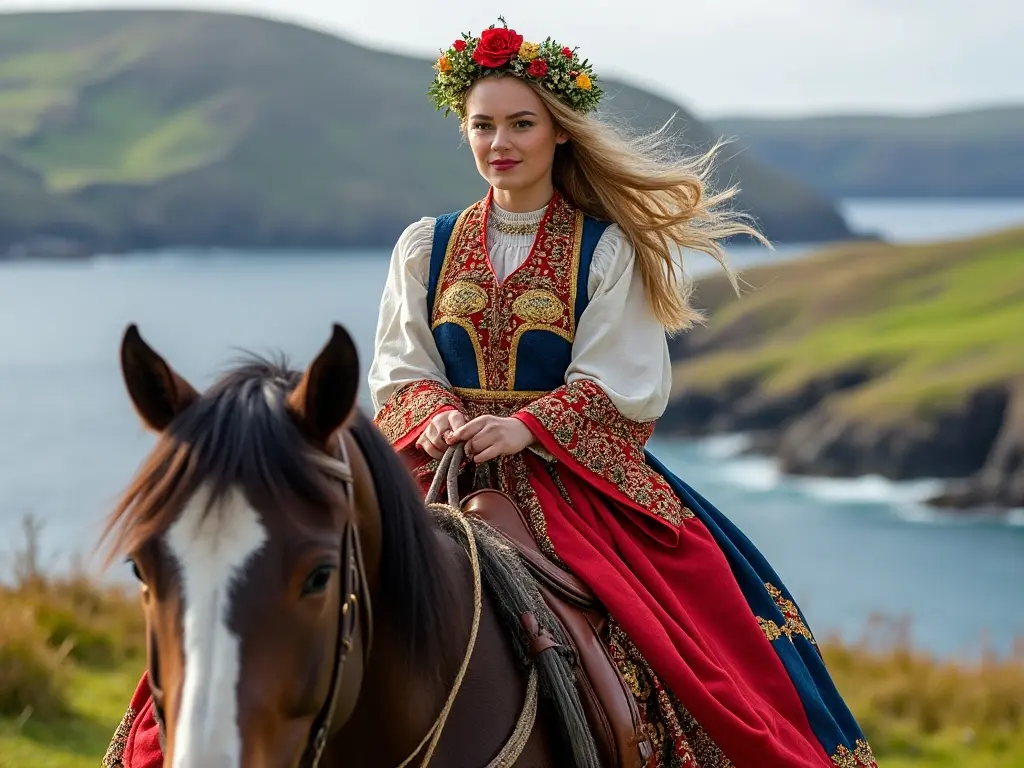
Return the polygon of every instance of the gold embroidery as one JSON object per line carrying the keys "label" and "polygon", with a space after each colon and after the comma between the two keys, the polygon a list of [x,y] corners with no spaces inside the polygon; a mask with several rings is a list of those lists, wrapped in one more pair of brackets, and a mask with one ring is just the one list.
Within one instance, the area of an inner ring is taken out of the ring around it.
{"label": "gold embroidery", "polygon": [[794,602],[784,597],[781,591],[773,585],[765,582],[766,588],[785,618],[785,625],[779,630],[792,641],[795,635],[803,636],[810,642],[816,646],[816,642],[809,628],[806,624]]}
{"label": "gold embroidery", "polygon": [[512,308],[514,313],[530,323],[549,325],[561,318],[565,312],[565,306],[559,298],[550,291],[542,289],[532,289],[524,292],[513,301]]}
{"label": "gold embroidery", "polygon": [[[509,404],[514,410],[518,410],[525,402],[529,402],[549,394],[549,392],[541,390],[493,390],[457,387],[453,390],[465,401],[474,400],[493,402],[503,402]],[[509,415],[496,413],[492,415]]]}
{"label": "gold embroidery", "polygon": [[529,475],[525,460],[521,454],[499,457],[499,483],[502,491],[512,497],[523,513],[531,527],[531,531],[539,547],[545,556],[564,569],[571,572],[567,565],[557,555],[547,530],[547,523],[542,506],[529,480]]}
{"label": "gold embroidery", "polygon": [[[579,288],[579,280],[574,276],[578,275],[581,256],[583,229],[585,218],[582,212],[577,211],[573,225],[573,241],[575,245],[571,257],[570,272],[575,278],[571,280],[568,301],[568,318],[572,336],[574,339],[576,327],[575,307]],[[586,281],[582,289],[586,290]]]}
{"label": "gold embroidery", "polygon": [[778,639],[783,635],[781,628],[774,621],[760,617],[757,617],[757,622],[767,638],[770,642]]}
{"label": "gold embroidery", "polygon": [[644,446],[654,426],[649,422],[636,422],[623,417],[600,388],[592,382],[585,380],[561,387],[550,395],[530,403],[522,410],[537,419],[540,424],[580,466],[611,484],[641,510],[649,512],[674,526],[680,525],[683,520],[695,517],[694,512],[683,505],[663,476],[647,465],[644,456]]}
{"label": "gold embroidery", "polygon": [[480,286],[468,281],[458,281],[444,291],[439,303],[439,309],[442,314],[460,317],[471,315],[480,311],[486,307],[488,302],[487,294]]}
{"label": "gold embroidery", "polygon": [[123,759],[129,733],[138,713],[133,708],[129,707],[114,733],[110,743],[101,763],[102,768],[123,768]]}
{"label": "gold embroidery", "polygon": [[609,623],[607,647],[617,669],[633,695],[646,731],[651,736],[654,746],[654,755],[644,768],[735,768],[734,764],[725,756],[704,729],[659,678],[624,631],[612,619]]}
{"label": "gold embroidery", "polygon": [[862,739],[858,739],[855,743],[855,749],[854,754],[856,758],[861,764],[867,768],[878,768],[877,761],[870,746],[866,740]]}
{"label": "gold embroidery", "polygon": [[848,748],[843,745],[839,745],[837,750],[831,757],[831,761],[839,768],[859,768],[853,754]]}
{"label": "gold embroidery", "polygon": [[456,394],[437,382],[424,380],[420,382],[413,382],[396,390],[374,418],[374,423],[392,444],[398,443],[442,407],[450,407],[463,412],[463,406]]}
{"label": "gold embroidery", "polygon": [[878,764],[868,743],[862,739],[858,739],[855,743],[855,748],[852,753],[846,745],[839,745],[831,758],[832,763],[839,768],[878,768]]}
{"label": "gold embroidery", "polygon": [[497,231],[503,234],[515,236],[521,236],[532,235],[536,233],[540,222],[513,222],[500,219],[494,216],[489,223]]}

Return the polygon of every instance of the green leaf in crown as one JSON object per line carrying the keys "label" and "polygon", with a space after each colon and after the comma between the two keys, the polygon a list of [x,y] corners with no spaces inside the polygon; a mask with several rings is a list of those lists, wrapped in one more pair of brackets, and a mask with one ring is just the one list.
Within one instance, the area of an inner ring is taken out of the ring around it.
{"label": "green leaf in crown", "polygon": [[438,110],[444,109],[446,117],[451,111],[463,118],[466,93],[476,81],[490,71],[502,71],[543,86],[571,108],[585,114],[597,107],[603,93],[587,59],[580,60],[576,49],[564,46],[549,37],[540,43],[528,41],[507,26],[504,18],[499,17],[503,27],[490,26],[477,38],[466,32],[441,53],[434,66],[437,74],[428,92]]}

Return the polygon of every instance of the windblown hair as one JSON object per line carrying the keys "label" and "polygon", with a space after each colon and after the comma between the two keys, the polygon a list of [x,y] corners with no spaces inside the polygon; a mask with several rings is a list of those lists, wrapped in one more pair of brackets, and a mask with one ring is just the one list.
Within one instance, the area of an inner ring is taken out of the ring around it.
{"label": "windblown hair", "polygon": [[[314,448],[303,438],[283,402],[302,376],[287,367],[285,360],[271,362],[251,355],[216,382],[162,434],[109,517],[100,542],[110,539],[107,563],[119,554],[127,554],[166,532],[193,495],[206,490],[207,513],[225,495],[236,489],[265,512],[286,512],[290,503],[302,502],[327,513],[342,502],[345,494],[332,471],[332,458]],[[446,650],[442,641],[449,621],[452,585],[442,565],[443,554],[432,523],[410,473],[369,418],[359,411],[348,426],[371,470],[381,515],[381,592],[388,614],[393,617],[409,658],[432,666]]]}
{"label": "windblown hair", "polygon": [[647,297],[658,320],[673,335],[703,321],[705,316],[690,304],[693,285],[682,270],[682,250],[689,249],[703,252],[716,259],[726,272],[735,291],[740,292],[736,272],[729,264],[721,241],[744,234],[768,245],[767,239],[751,224],[748,215],[724,207],[740,191],[735,186],[716,193],[711,188],[714,161],[724,143],[717,143],[703,155],[679,158],[668,128],[671,121],[654,133],[632,137],[594,115],[578,113],[544,88],[522,80],[535,91],[550,112],[557,127],[567,133],[570,141],[557,147],[553,170],[553,184],[572,205],[590,216],[617,224],[632,244]]}

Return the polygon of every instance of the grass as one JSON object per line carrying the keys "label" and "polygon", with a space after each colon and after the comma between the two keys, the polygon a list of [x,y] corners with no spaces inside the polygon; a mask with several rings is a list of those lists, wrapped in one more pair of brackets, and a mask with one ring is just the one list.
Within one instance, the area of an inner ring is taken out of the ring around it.
{"label": "grass", "polygon": [[[738,301],[725,299],[717,285],[709,285],[713,316],[710,326],[694,333],[711,339],[711,351],[679,365],[678,380],[706,387],[737,379],[760,379],[765,392],[779,394],[798,390],[812,380],[843,370],[869,369],[880,375],[844,396],[843,407],[852,412],[887,417],[913,412],[926,415],[950,405],[979,387],[1024,377],[1024,358],[1018,351],[1024,328],[1024,228],[992,236],[935,245],[900,246],[876,245],[845,246],[804,261],[755,269],[745,277],[755,288]],[[740,334],[742,343],[716,353],[713,338]]]}
{"label": "grass", "polygon": [[51,188],[64,191],[102,182],[150,182],[198,167],[210,161],[222,148],[217,129],[204,118],[204,105],[200,104],[177,112],[170,112],[156,104],[151,96],[141,90],[121,87],[96,94],[81,110],[81,118],[72,125],[52,130],[24,145],[18,154],[21,159],[44,172]]}
{"label": "grass", "polygon": [[65,576],[45,576],[37,561],[39,526],[29,517],[24,524],[26,544],[14,561],[14,578],[10,584],[0,586],[0,767],[29,766],[60,768],[95,767],[103,755],[144,666],[144,626],[137,600],[121,589],[99,585],[83,573],[73,572]]}
{"label": "grass", "polygon": [[[0,756],[0,767],[95,768],[106,749],[144,666],[140,612],[136,599],[122,592],[100,587],[83,576],[45,577],[39,572],[34,555],[39,526],[26,522],[27,544],[16,561],[14,584],[0,591]],[[1009,659],[982,654],[976,663],[939,661],[910,647],[905,625],[877,620],[870,622],[863,639],[853,642],[822,638],[821,645],[833,677],[865,731],[882,768],[1009,768],[1024,765],[1024,638]]]}
{"label": "grass", "polygon": [[938,660],[912,647],[907,640],[909,628],[904,623],[872,619],[860,641],[845,643],[832,638],[821,643],[832,676],[867,736],[881,766],[927,767],[966,766],[973,768],[1007,768],[1024,765],[1024,637],[1018,642],[1015,651],[1004,659],[984,652],[974,662]]}

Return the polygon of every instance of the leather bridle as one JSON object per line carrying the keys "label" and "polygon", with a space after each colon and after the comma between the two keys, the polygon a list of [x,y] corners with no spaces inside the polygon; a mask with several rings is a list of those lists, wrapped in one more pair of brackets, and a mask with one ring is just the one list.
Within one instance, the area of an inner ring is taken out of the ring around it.
{"label": "leather bridle", "polygon": [[339,694],[345,665],[358,630],[363,632],[362,661],[364,670],[370,656],[373,629],[372,608],[358,528],[355,518],[355,499],[354,476],[343,436],[339,434],[340,459],[330,460],[329,472],[344,484],[348,501],[348,517],[343,526],[341,550],[342,577],[334,667],[329,690],[322,709],[313,722],[300,765],[309,768],[317,768],[328,739]]}
{"label": "leather bridle", "polygon": [[[355,499],[354,476],[343,436],[339,434],[340,458],[318,457],[322,468],[345,486],[349,515],[343,525],[341,541],[341,573],[340,602],[338,616],[338,631],[335,644],[334,663],[330,685],[324,704],[313,721],[300,764],[304,768],[317,768],[327,742],[341,688],[344,668],[358,631],[363,633],[362,664],[365,669],[371,651],[373,630],[372,609],[358,528],[355,518]],[[161,747],[165,751],[165,727],[162,709],[154,696],[154,717],[158,725]]]}

